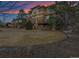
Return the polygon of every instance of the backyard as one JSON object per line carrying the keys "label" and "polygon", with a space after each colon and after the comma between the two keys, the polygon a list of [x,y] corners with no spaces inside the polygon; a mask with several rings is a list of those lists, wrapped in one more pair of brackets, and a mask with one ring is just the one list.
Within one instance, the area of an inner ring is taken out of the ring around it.
{"label": "backyard", "polygon": [[63,32],[55,31],[39,31],[27,30],[21,29],[17,29],[7,28],[9,29],[5,28],[1,28],[0,35],[0,46],[12,46],[10,47],[15,46],[23,46],[32,45],[45,44],[59,41],[64,40],[64,33]]}
{"label": "backyard", "polygon": [[23,58],[26,57],[30,57],[34,58],[32,57],[37,58],[35,57],[39,58],[40,57],[44,58],[48,57],[46,58],[50,57],[48,58],[52,57],[50,58],[54,57],[52,58],[58,57],[56,58],[61,57],[71,57],[69,58],[75,57],[79,57],[79,45],[78,47],[79,43],[79,36],[78,36],[79,34],[70,33],[66,35],[70,36],[66,38],[65,39],[64,34],[63,32],[55,31],[37,31],[29,30],[19,29],[5,28],[1,28],[0,31],[0,57],[14,57],[12,58],[16,57],[20,57],[18,58],[23,57]]}

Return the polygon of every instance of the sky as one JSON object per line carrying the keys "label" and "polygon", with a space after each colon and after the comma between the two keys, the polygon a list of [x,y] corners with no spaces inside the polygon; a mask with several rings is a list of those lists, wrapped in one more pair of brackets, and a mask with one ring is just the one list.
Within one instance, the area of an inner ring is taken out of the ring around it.
{"label": "sky", "polygon": [[[4,22],[3,17],[5,17],[5,21],[7,22],[13,20],[11,19],[15,19],[17,14],[18,14],[20,9],[24,9],[25,13],[28,13],[28,11],[32,10],[30,9],[38,5],[44,6],[48,6],[55,3],[56,2],[50,1],[0,1],[0,20],[3,20]],[[5,14],[2,14],[3,13]],[[4,15],[6,16],[3,16]]]}

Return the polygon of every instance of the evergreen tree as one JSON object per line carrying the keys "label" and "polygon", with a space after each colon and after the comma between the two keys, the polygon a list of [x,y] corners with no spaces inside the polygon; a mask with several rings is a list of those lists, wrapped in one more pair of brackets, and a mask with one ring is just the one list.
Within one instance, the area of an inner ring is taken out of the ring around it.
{"label": "evergreen tree", "polygon": [[4,27],[4,25],[2,21],[0,19],[0,27]]}
{"label": "evergreen tree", "polygon": [[23,9],[21,9],[20,11],[19,9],[18,17],[17,15],[18,23],[22,24],[25,24],[26,20],[26,15]]}
{"label": "evergreen tree", "polygon": [[[71,9],[70,5],[68,4],[70,2],[62,1],[62,2],[58,2],[56,3],[57,6],[56,7],[57,8],[57,12],[56,13],[59,15],[60,15],[61,18],[63,19],[65,25],[64,25],[64,29],[68,29],[68,26],[69,26],[69,21],[71,20],[69,19],[70,18],[70,13],[71,11],[70,11]],[[62,15],[62,16],[61,16]]]}

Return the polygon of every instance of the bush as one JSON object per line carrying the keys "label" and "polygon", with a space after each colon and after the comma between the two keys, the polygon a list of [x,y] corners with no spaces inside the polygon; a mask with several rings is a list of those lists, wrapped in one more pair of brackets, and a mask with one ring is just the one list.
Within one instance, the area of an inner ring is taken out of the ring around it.
{"label": "bush", "polygon": [[5,26],[0,24],[1,29],[3,27]]}
{"label": "bush", "polygon": [[59,19],[56,19],[56,27],[55,25],[57,31],[58,30],[62,30],[64,26],[64,24],[63,20]]}
{"label": "bush", "polygon": [[31,30],[33,26],[32,22],[30,21],[28,21],[25,26],[27,30]]}
{"label": "bush", "polygon": [[54,28],[54,29],[58,30],[62,30],[64,26],[64,24],[63,20],[58,17],[51,16],[48,20],[48,24],[50,29]]}

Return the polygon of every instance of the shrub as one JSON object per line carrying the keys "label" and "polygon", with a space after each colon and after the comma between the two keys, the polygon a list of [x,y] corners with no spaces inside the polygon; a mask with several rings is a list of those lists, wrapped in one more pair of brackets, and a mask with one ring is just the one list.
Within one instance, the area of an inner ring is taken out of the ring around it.
{"label": "shrub", "polygon": [[33,26],[32,22],[30,21],[28,21],[25,26],[27,30],[31,30]]}
{"label": "shrub", "polygon": [[56,27],[55,25],[57,31],[58,30],[62,30],[64,26],[64,24],[63,20],[59,19],[56,19]]}

